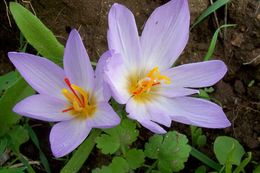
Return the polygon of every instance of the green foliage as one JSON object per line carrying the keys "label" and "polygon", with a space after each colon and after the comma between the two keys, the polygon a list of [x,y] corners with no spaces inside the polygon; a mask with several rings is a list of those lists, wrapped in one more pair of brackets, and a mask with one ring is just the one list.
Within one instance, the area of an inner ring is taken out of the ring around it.
{"label": "green foliage", "polygon": [[8,144],[8,139],[5,137],[1,138],[0,139],[0,156],[3,154]]}
{"label": "green foliage", "polygon": [[238,165],[241,163],[241,159],[245,153],[243,146],[235,139],[230,137],[224,136],[220,136],[218,137],[217,137],[214,143],[214,152],[216,156],[216,157],[220,164],[224,165],[228,162],[232,163],[230,164]]}
{"label": "green foliage", "polygon": [[16,151],[14,152],[19,153],[19,149],[20,145],[24,143],[29,140],[29,137],[28,132],[24,127],[20,126],[14,126],[13,129],[11,129],[8,133],[9,138],[10,136],[10,144],[9,144],[13,151]]}
{"label": "green foliage", "polygon": [[260,173],[260,165],[259,165],[254,169],[253,173]]}
{"label": "green foliage", "polygon": [[111,164],[107,166],[102,166],[102,168],[98,168],[92,171],[92,173],[125,173],[129,172],[129,166],[127,162],[124,158],[120,157],[114,157]]}
{"label": "green foliage", "polygon": [[210,88],[199,89],[199,97],[207,100],[211,100],[210,99],[209,93],[210,93],[214,92],[214,88],[212,87],[208,87]]}
{"label": "green foliage", "polygon": [[217,0],[217,1],[212,4],[212,5],[202,12],[202,13],[195,21],[191,27],[191,29],[193,28],[207,17],[221,7],[228,3],[231,0]]}
{"label": "green foliage", "polygon": [[207,140],[205,135],[202,134],[202,129],[198,127],[192,126],[190,126],[192,139],[192,144],[193,146],[204,147],[202,146],[206,145]]}
{"label": "green foliage", "polygon": [[52,32],[34,15],[20,4],[15,2],[10,2],[10,10],[13,17],[16,23],[20,30],[23,34],[27,41],[43,56],[47,58],[48,58],[56,63],[61,64],[63,55],[64,48],[62,44],[60,44]]}
{"label": "green foliage", "polygon": [[12,126],[12,125],[16,124],[21,117],[13,112],[12,110],[14,105],[20,101],[24,98],[34,93],[33,89],[30,87],[28,85],[22,78],[16,76],[20,76],[15,72],[13,73],[7,74],[7,76],[0,77],[0,79],[6,79],[1,81],[7,82],[5,81],[10,81],[10,83],[5,85],[4,91],[1,98],[0,99],[0,109],[6,111],[1,111],[0,114],[0,137],[4,135]]}
{"label": "green foliage", "polygon": [[24,168],[0,168],[0,173],[24,173],[24,170],[23,172]]}
{"label": "green foliage", "polygon": [[195,171],[195,173],[206,173],[207,170],[205,166],[203,165],[201,166],[199,166]]}
{"label": "green foliage", "polygon": [[132,149],[130,151],[129,149],[126,153],[126,160],[129,165],[129,166],[131,169],[135,169],[141,167],[143,164],[145,160],[145,156],[143,151],[142,150]]}
{"label": "green foliage", "polygon": [[214,52],[215,49],[218,36],[219,33],[222,28],[231,27],[237,26],[233,24],[225,24],[227,25],[223,25],[218,28],[215,32],[213,36],[211,41],[210,46],[207,53],[204,58],[204,61],[208,61],[212,56]]}
{"label": "green foliage", "polygon": [[145,155],[150,158],[153,159],[157,159],[158,163],[157,167],[158,167],[159,171],[166,173],[177,172],[183,169],[184,167],[184,162],[186,162],[189,156],[190,150],[191,152],[191,147],[187,144],[188,140],[186,136],[177,132],[173,131],[174,132],[168,132],[164,137],[160,135],[155,135],[150,138],[148,143],[145,144]]}
{"label": "green foliage", "polygon": [[120,125],[116,127],[109,129],[104,130],[105,134],[103,134],[99,137],[96,140],[97,146],[100,150],[101,148],[102,153],[106,154],[110,153],[111,154],[115,153],[120,147],[125,147],[132,144],[137,138],[139,134],[139,132],[136,128],[136,124],[135,122],[128,119],[123,119]]}
{"label": "green foliage", "polygon": [[45,155],[41,149],[40,146],[39,141],[37,136],[31,127],[27,124],[26,127],[27,131],[28,129],[28,133],[30,137],[30,138],[38,149],[39,150],[40,160],[45,169],[45,170],[47,173],[51,173],[50,167],[47,159]]}

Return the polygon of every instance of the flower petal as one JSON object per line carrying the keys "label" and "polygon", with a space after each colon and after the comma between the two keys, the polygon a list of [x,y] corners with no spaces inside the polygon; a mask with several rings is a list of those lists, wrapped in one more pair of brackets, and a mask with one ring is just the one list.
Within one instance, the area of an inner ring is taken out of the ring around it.
{"label": "flower petal", "polygon": [[157,105],[155,105],[155,106],[159,112],[166,114],[170,116],[172,120],[186,124],[194,125],[196,126],[210,128],[224,128],[230,126],[230,123],[222,109],[222,108],[214,103],[208,101],[203,99],[188,97],[166,98],[168,97],[157,97]]}
{"label": "flower petal", "polygon": [[129,70],[127,66],[122,59],[121,55],[117,54],[113,54],[113,56],[108,59],[107,62],[105,72],[105,80],[109,85],[112,91],[112,95],[118,103],[123,104],[125,104],[131,96],[129,92],[128,91],[128,86],[129,82],[128,80],[130,72],[127,70]]}
{"label": "flower petal", "polygon": [[157,134],[163,134],[167,132],[160,126],[152,121],[148,120],[143,120],[139,123],[143,124],[141,125],[153,132]]}
{"label": "flower petal", "polygon": [[111,52],[109,51],[107,51],[101,56],[97,64],[95,71],[95,87],[94,92],[96,95],[98,103],[100,101],[106,101],[106,102],[110,99],[111,95],[111,91],[108,85],[104,80],[104,76],[105,76],[104,72],[105,68],[108,58],[112,56]]}
{"label": "flower petal", "polygon": [[55,157],[62,157],[70,153],[71,152],[81,144],[88,135],[91,130],[91,127],[87,125],[86,121],[83,121],[79,119],[72,119],[72,120],[60,122],[54,125],[50,133],[50,139],[51,149]]}
{"label": "flower petal", "polygon": [[109,19],[108,41],[109,48],[110,50],[114,50],[122,55],[123,59],[128,65],[132,65],[137,66],[139,62],[140,56],[140,43],[137,29],[134,17],[131,11],[124,6],[116,3],[110,8],[109,15],[108,21]]}
{"label": "flower petal", "polygon": [[181,87],[176,87],[173,83],[173,85],[164,84],[166,85],[157,86],[160,87],[156,91],[155,93],[162,96],[169,97],[180,97],[194,94],[198,94],[199,92],[199,90],[187,88]]}
{"label": "flower petal", "polygon": [[61,88],[65,88],[65,84],[63,80],[65,76],[62,68],[50,61],[44,58],[37,56],[25,53],[9,52],[8,55],[11,61],[23,77],[38,93],[47,95],[59,98],[64,99],[63,95],[61,93]]}
{"label": "flower petal", "polygon": [[144,57],[147,69],[151,69],[157,66],[162,70],[171,67],[172,65],[179,56],[185,47],[187,43],[189,35],[190,14],[187,0],[172,0],[164,5],[157,8],[151,15],[146,23],[143,31],[141,37],[141,47],[143,51],[142,59]]}
{"label": "flower petal", "polygon": [[87,91],[91,90],[93,88],[94,76],[94,72],[90,62],[90,60],[79,34],[75,29],[73,29],[70,34],[66,44],[64,55],[64,68],[66,75],[72,83],[77,85],[83,88]]}
{"label": "flower petal", "polygon": [[32,118],[50,122],[61,121],[72,119],[72,116],[68,113],[63,113],[62,110],[66,109],[67,105],[67,102],[63,100],[48,96],[49,95],[37,94],[39,95],[34,95],[26,98],[14,106],[13,111],[24,116]]}
{"label": "flower petal", "polygon": [[227,68],[223,61],[217,60],[211,60],[213,61],[208,61],[196,63],[192,63],[178,66],[170,69],[163,74],[171,78],[172,85],[178,87],[189,87],[193,88],[206,87],[211,86],[218,82],[226,73],[227,72]]}
{"label": "flower petal", "polygon": [[99,102],[98,104],[97,111],[94,115],[94,116],[88,119],[87,120],[88,124],[89,124],[94,128],[110,128],[116,126],[120,123],[120,119],[119,117],[109,104],[105,102]]}
{"label": "flower petal", "polygon": [[127,113],[129,113],[128,117],[132,119],[134,119],[141,123],[142,125],[150,130],[155,133],[161,134],[166,132],[164,129],[157,124],[158,123],[162,124],[168,127],[170,126],[171,122],[171,120],[168,115],[166,115],[162,114],[162,115],[154,113],[150,108],[153,106],[152,102],[144,102],[144,103],[136,101],[133,98],[129,100],[126,105],[126,109]]}

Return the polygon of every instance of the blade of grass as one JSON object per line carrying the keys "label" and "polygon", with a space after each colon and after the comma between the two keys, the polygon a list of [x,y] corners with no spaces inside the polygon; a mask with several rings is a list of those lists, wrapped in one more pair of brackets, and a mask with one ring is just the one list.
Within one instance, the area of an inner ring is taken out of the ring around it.
{"label": "blade of grass", "polygon": [[237,26],[234,24],[226,24],[228,25],[223,25],[218,28],[215,32],[212,38],[208,51],[204,58],[204,61],[208,61],[212,56],[215,49],[217,40],[219,33],[222,28],[231,27]]}
{"label": "blade of grass", "polygon": [[199,160],[203,163],[215,170],[219,172],[221,170],[222,166],[211,159],[203,153],[193,147],[192,148],[192,149],[190,153],[192,156]]}
{"label": "blade of grass", "polygon": [[64,167],[62,168],[61,173],[77,173],[80,169],[84,163],[87,159],[88,157],[95,145],[95,139],[100,135],[101,131],[102,130],[94,129],[93,129],[91,133],[88,137],[79,147],[73,155],[72,157]]}
{"label": "blade of grass", "polygon": [[192,25],[191,28],[192,29],[198,24],[212,13],[214,12],[221,7],[229,2],[231,0],[218,0],[215,2],[205,10],[202,13],[196,20]]}
{"label": "blade of grass", "polygon": [[40,147],[39,141],[37,136],[31,127],[27,124],[26,123],[25,127],[28,131],[30,137],[35,146],[38,148],[40,157],[40,160],[45,169],[45,170],[47,173],[51,173],[50,167],[47,159],[45,155],[42,151]]}

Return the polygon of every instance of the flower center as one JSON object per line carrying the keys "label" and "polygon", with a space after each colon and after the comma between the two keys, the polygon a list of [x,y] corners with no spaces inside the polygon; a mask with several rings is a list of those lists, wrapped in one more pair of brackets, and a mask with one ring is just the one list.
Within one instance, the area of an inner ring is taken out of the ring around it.
{"label": "flower center", "polygon": [[92,98],[90,99],[88,92],[85,91],[85,90],[78,86],[74,84],[71,84],[68,78],[63,79],[69,88],[69,90],[65,88],[63,88],[61,92],[65,96],[69,103],[69,107],[61,111],[64,112],[71,112],[72,115],[77,117],[78,118],[84,118],[91,117],[94,113],[96,110],[96,102],[94,98]]}
{"label": "flower center", "polygon": [[132,87],[131,93],[135,96],[141,95],[141,94],[149,92],[153,86],[155,86],[159,85],[163,82],[167,84],[170,84],[170,78],[166,76],[162,75],[161,74],[158,67],[156,67],[147,73],[145,77],[138,81],[134,87]]}

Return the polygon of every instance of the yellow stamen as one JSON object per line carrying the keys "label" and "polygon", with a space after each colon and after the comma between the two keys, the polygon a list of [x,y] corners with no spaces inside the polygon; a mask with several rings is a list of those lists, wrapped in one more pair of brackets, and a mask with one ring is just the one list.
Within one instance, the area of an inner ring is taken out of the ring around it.
{"label": "yellow stamen", "polygon": [[145,77],[137,82],[136,86],[131,86],[131,93],[135,96],[141,95],[141,94],[149,92],[152,88],[154,86],[159,85],[163,82],[162,81],[166,84],[170,84],[171,82],[170,78],[166,76],[162,75],[161,74],[158,67],[156,67],[149,71]]}
{"label": "yellow stamen", "polygon": [[85,90],[78,86],[74,84],[70,84],[69,80],[66,78],[65,77],[65,81],[71,91],[65,88],[62,89],[62,93],[68,101],[69,105],[67,109],[66,107],[62,112],[71,112],[72,115],[77,117],[78,118],[84,118],[91,117],[94,113],[96,110],[96,103],[95,98],[92,97],[90,98],[88,93]]}

